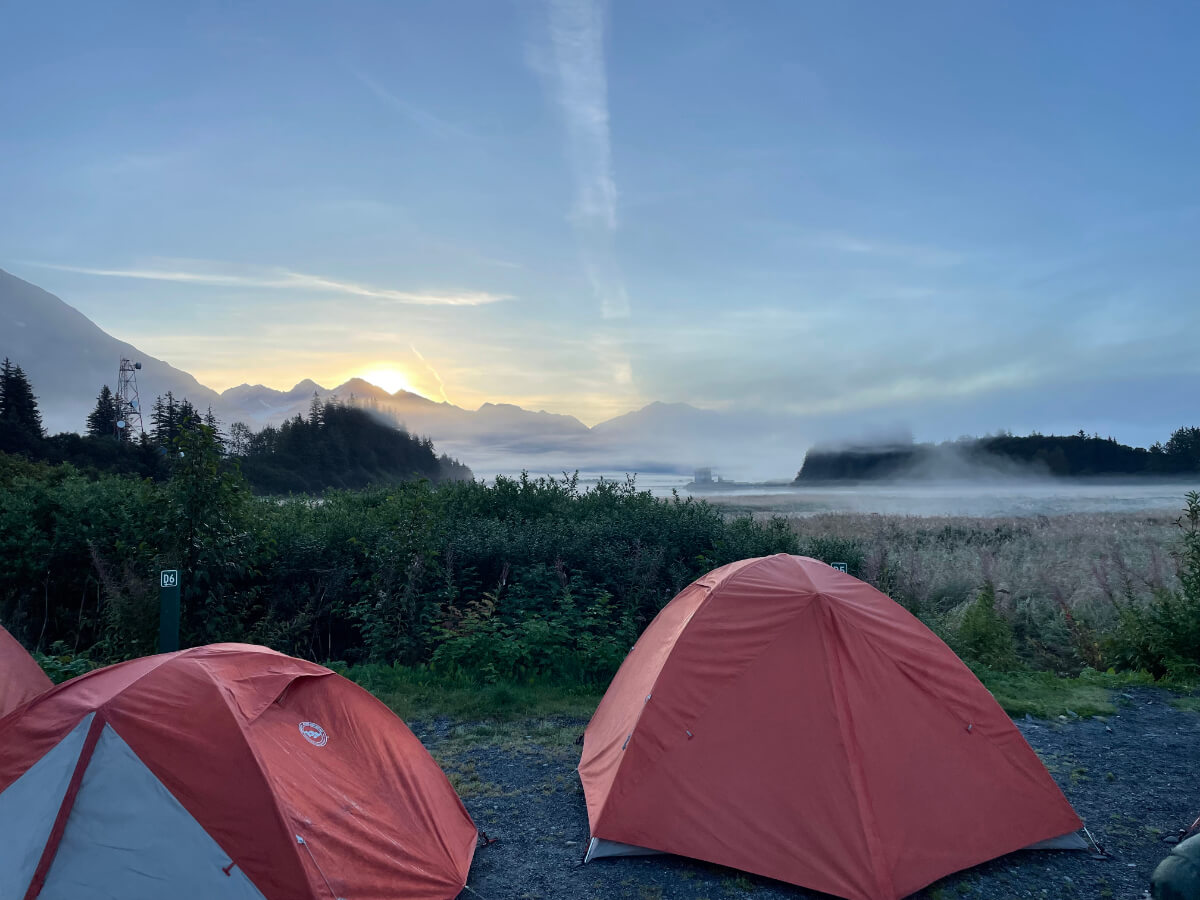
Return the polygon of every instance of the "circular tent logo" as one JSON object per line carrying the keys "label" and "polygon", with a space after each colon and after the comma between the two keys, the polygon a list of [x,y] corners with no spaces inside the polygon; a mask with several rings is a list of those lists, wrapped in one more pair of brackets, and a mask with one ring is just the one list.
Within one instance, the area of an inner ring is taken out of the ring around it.
{"label": "circular tent logo", "polygon": [[328,735],[321,725],[316,723],[307,721],[299,723],[299,730],[302,736],[311,744],[318,747],[325,746],[328,740]]}

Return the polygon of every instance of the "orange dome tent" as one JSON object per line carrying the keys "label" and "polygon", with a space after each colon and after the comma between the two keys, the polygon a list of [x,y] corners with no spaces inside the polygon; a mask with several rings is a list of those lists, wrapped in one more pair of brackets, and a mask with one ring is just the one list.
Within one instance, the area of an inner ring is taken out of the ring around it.
{"label": "orange dome tent", "polygon": [[88,673],[53,689],[0,723],[0,822],[22,823],[0,842],[0,896],[18,898],[137,898],[188,897],[288,900],[344,898],[454,898],[465,885],[477,837],[472,821],[444,774],[403,722],[367,692],[321,666],[249,645],[219,644],[134,660]]}
{"label": "orange dome tent", "polygon": [[53,686],[50,679],[27,651],[7,630],[0,626],[0,717],[5,716],[12,710]]}
{"label": "orange dome tent", "polygon": [[587,857],[658,851],[705,860],[855,900],[901,898],[954,871],[1037,843],[1081,847],[1080,820],[1033,751],[987,690],[945,644],[903,608],[867,584],[816,560],[783,554],[729,564],[692,583],[663,609],[624,661],[586,730],[580,767],[592,836]]}

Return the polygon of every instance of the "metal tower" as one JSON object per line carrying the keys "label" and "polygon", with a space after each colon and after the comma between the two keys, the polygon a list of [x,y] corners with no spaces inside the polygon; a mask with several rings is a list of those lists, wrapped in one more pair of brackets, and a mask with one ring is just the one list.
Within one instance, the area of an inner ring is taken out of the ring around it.
{"label": "metal tower", "polygon": [[144,433],[142,417],[135,372],[142,367],[140,362],[134,363],[123,357],[120,361],[116,396],[117,414],[117,437],[124,440],[133,440],[135,427],[138,437]]}

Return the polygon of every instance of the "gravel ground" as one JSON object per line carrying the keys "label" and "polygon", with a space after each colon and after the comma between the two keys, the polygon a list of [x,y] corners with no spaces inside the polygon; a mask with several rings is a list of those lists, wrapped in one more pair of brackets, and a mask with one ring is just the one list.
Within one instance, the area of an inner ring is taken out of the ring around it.
{"label": "gravel ground", "polygon": [[[702,900],[745,897],[796,900],[825,896],[766,879],[696,861],[666,856],[603,859],[584,866],[580,864],[589,835],[584,798],[574,769],[580,749],[572,744],[587,723],[573,720],[538,721],[498,727],[442,721],[413,724],[415,730],[449,774],[479,828],[496,841],[477,850],[465,900],[549,900],[553,898],[614,898]],[[950,876],[914,896],[929,900],[1033,898],[1114,898],[1128,900],[1142,897],[1154,868],[1171,847],[1161,839],[1190,823],[1200,812],[1200,714],[1171,706],[1172,695],[1156,689],[1135,689],[1117,696],[1118,714],[1106,718],[1017,721],[1109,858],[1097,860],[1082,852],[1020,852]]]}

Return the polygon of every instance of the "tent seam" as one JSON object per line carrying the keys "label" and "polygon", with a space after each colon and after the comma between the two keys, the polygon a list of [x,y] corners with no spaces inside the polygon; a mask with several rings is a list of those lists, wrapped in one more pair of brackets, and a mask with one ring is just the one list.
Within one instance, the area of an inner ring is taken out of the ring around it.
{"label": "tent seam", "polygon": [[[624,753],[644,714],[650,699],[656,691],[657,686],[674,650],[675,645],[698,614],[707,607],[715,595],[731,580],[739,575],[746,569],[753,568],[752,564],[744,567],[736,573],[714,585],[701,585],[705,591],[705,596],[681,625],[674,641],[651,685],[647,695],[621,748],[621,754],[604,800],[596,816],[596,822],[599,826],[621,773]],[[702,579],[696,579],[682,590],[686,591],[689,587],[699,584]]]}
{"label": "tent seam", "polygon": [[[258,750],[245,734],[237,715],[224,691],[220,690],[220,686],[210,669],[206,666],[201,666],[200,668],[213,686],[225,707],[237,725],[263,782],[267,786],[272,806],[287,837],[287,842],[301,872],[305,871],[305,866],[296,841],[297,836],[292,827],[290,819],[286,817],[280,806],[275,792],[259,754]],[[315,899],[311,883],[308,883],[309,895]],[[220,848],[228,852],[225,847]],[[235,861],[230,853],[231,860]],[[306,876],[305,881],[310,881]],[[243,867],[242,872],[246,873]],[[252,884],[254,879],[250,879]]]}
{"label": "tent seam", "polygon": [[[704,598],[681,626],[673,643],[647,694],[648,698],[653,696],[679,642],[688,628],[725,588],[745,573],[756,568],[765,562],[781,556],[794,560],[794,555],[781,553],[756,559],[714,585],[705,586],[706,594]],[[638,727],[649,703],[644,701],[621,749],[621,755],[616,765],[616,769],[602,805],[596,816],[597,826],[599,826],[621,773],[625,749]],[[736,683],[753,665],[756,660],[781,638],[786,626],[780,629],[780,633],[751,658],[731,683]],[[716,698],[710,697],[708,702],[693,718],[697,723],[712,705]],[[820,594],[809,578],[808,585],[814,597]],[[796,617],[802,614],[810,604],[796,611]],[[702,579],[697,579],[687,586],[699,583]],[[807,576],[801,565],[800,571]]]}
{"label": "tent seam", "polygon": [[96,746],[105,727],[110,727],[100,711],[95,711],[93,716],[59,808],[54,823],[25,894],[25,900],[35,900],[40,896],[56,858],[86,772],[91,763]]}
{"label": "tent seam", "polygon": [[[856,737],[852,733],[852,719],[847,700],[841,656],[835,647],[831,647],[826,629],[822,628],[819,634],[827,657],[834,696],[834,711],[849,765],[850,778],[862,827],[872,864],[872,873],[881,898],[895,896],[895,886],[886,865],[874,812],[866,795],[861,754]],[[842,622],[830,604],[822,603],[823,608],[829,612],[834,622],[840,626]],[[823,595],[818,592],[817,597],[823,599]]]}

